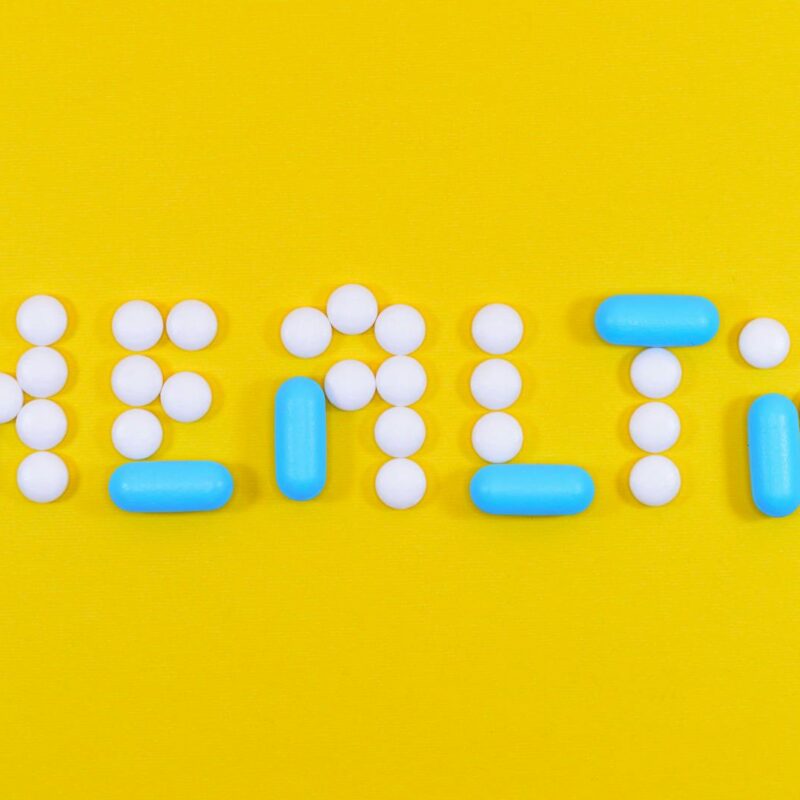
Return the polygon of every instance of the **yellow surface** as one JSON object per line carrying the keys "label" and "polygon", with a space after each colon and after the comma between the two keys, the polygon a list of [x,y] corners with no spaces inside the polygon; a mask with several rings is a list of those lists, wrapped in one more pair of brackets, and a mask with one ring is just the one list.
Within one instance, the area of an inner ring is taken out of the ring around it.
{"label": "yellow surface", "polygon": [[[750,370],[736,356],[735,333],[750,316],[775,315],[799,341],[800,9],[794,2],[299,2],[49,3],[5,2],[0,20],[0,367],[11,372],[23,346],[12,324],[17,304],[35,291],[56,294],[67,302],[73,324],[61,347],[73,370],[64,399],[72,429],[62,451],[74,475],[69,497],[47,508],[27,504],[17,493],[13,474],[24,453],[11,425],[0,429],[0,792],[4,800],[71,798],[293,798],[505,800],[535,798],[797,798],[800,784],[800,528],[797,520],[770,521],[755,515],[747,490],[744,413],[759,391],[800,391],[797,354],[775,371]],[[341,340],[312,364],[284,354],[276,336],[281,315],[298,304],[322,305],[333,286],[364,281],[384,303],[409,302],[423,309],[431,333],[420,354],[431,386],[421,406],[430,434],[420,460],[429,476],[430,492],[417,510],[394,514],[377,503],[371,483],[381,459],[370,437],[379,404],[360,414],[330,414],[330,483],[322,500],[301,506],[280,499],[271,476],[271,397],[282,378],[300,372],[319,377],[336,357],[381,358],[372,337]],[[113,309],[131,297],[148,297],[165,309],[183,297],[204,297],[221,313],[222,335],[209,351],[189,355],[162,343],[154,353],[166,370],[197,369],[213,381],[216,407],[208,420],[193,426],[168,425],[163,457],[211,457],[232,465],[238,493],[225,513],[177,518],[126,516],[110,507],[104,483],[117,462],[108,431],[120,407],[109,392],[109,370],[122,354],[109,333]],[[576,520],[497,520],[476,513],[467,502],[467,480],[478,465],[467,435],[479,412],[467,393],[468,372],[480,357],[467,332],[475,309],[494,299],[514,302],[527,322],[525,342],[512,358],[524,375],[524,394],[514,411],[527,431],[523,459],[583,463],[595,476],[598,500]],[[660,511],[636,506],[624,486],[636,453],[625,434],[636,400],[626,375],[632,352],[602,345],[591,330],[593,306],[610,292],[640,291],[702,292],[721,308],[722,332],[709,347],[680,353],[686,379],[673,400],[685,430],[673,454],[685,481],[679,500]]]}

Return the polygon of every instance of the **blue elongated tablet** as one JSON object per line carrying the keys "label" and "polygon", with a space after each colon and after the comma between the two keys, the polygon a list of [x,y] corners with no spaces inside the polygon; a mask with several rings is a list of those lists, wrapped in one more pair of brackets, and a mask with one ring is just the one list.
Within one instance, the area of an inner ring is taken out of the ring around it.
{"label": "blue elongated tablet", "polygon": [[557,516],[578,514],[589,507],[594,497],[594,483],[588,472],[581,467],[568,465],[526,464],[499,464],[484,467],[478,470],[473,477],[470,486],[471,498],[479,510],[496,515],[535,516]]}
{"label": "blue elongated tablet", "polygon": [[117,468],[110,478],[109,493],[112,500],[120,509],[130,512],[163,513],[205,511],[216,510],[226,505],[232,495],[234,486],[231,474],[223,465],[212,461],[147,461],[125,464]]}
{"label": "blue elongated tablet", "polygon": [[768,394],[755,399],[748,412],[748,442],[752,496],[756,506],[763,513],[771,517],[784,517],[794,512],[800,505],[800,426],[797,409],[788,397],[778,394]]}
{"label": "blue elongated tablet", "polygon": [[326,483],[327,471],[326,408],[325,394],[317,381],[304,377],[295,377],[283,382],[276,395],[275,408],[275,462],[277,483],[281,492],[290,499],[301,501],[313,499],[321,493]]}
{"label": "blue elongated tablet", "polygon": [[717,333],[720,323],[718,310],[710,300],[698,296],[684,295],[633,294],[612,296],[601,303],[595,314],[595,326],[599,335],[609,344],[648,347],[678,347],[702,345],[710,341]]}

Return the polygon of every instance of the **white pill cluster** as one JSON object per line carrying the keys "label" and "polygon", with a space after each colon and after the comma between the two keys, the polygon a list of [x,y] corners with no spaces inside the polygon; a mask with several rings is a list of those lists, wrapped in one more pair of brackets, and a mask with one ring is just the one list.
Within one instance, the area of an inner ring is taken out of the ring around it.
{"label": "white pill cluster", "polygon": [[390,355],[379,367],[376,373],[363,361],[352,359],[341,360],[329,368],[324,379],[324,390],[329,402],[339,410],[354,411],[365,408],[377,394],[391,406],[380,415],[375,425],[374,433],[377,446],[392,459],[379,468],[375,484],[377,495],[388,506],[399,509],[411,508],[420,502],[428,486],[422,467],[409,459],[421,448],[427,434],[423,418],[411,406],[422,397],[427,387],[427,375],[419,361],[410,355],[422,345],[426,334],[425,320],[418,310],[406,304],[390,305],[380,311],[374,294],[366,287],[356,284],[348,284],[335,289],[328,299],[325,314],[320,309],[305,307],[292,310],[283,320],[280,332],[282,343],[288,352],[300,358],[311,358],[321,355],[331,343],[333,331],[349,335],[363,334],[374,328],[376,342]]}
{"label": "white pill cluster", "polygon": [[0,423],[15,421],[16,432],[21,442],[35,452],[27,456],[17,468],[17,483],[20,491],[29,500],[39,503],[53,502],[63,495],[69,483],[69,473],[66,465],[58,454],[49,452],[63,441],[67,432],[67,418],[62,408],[50,398],[62,390],[68,380],[68,368],[64,357],[52,347],[66,332],[68,321],[67,313],[62,303],[52,296],[37,295],[24,300],[16,313],[16,327],[21,337],[33,346],[18,359],[15,378],[7,374],[0,374]]}
{"label": "white pill cluster", "polygon": [[[164,413],[177,422],[193,422],[199,420],[209,411],[212,401],[212,390],[206,379],[194,372],[177,372],[165,380],[161,369],[154,359],[140,353],[154,347],[162,338],[165,326],[161,313],[151,302],[133,299],[119,307],[112,320],[112,332],[117,342],[126,349],[135,353],[120,360],[113,369],[111,379],[112,391],[121,402],[132,407],[119,415],[112,426],[112,442],[121,456],[133,460],[147,459],[157,452],[163,441],[163,424],[153,412],[144,408],[159,399]],[[167,316],[166,329],[169,340],[184,351],[197,351],[209,346],[216,337],[218,326],[216,314],[208,304],[198,300],[185,300],[174,306]]]}
{"label": "white pill cluster", "polygon": [[741,331],[738,342],[740,353],[743,359],[752,366],[759,369],[773,368],[781,364],[787,358],[790,348],[790,336],[784,325],[775,319],[767,318],[756,318],[747,323]]}
{"label": "white pill cluster", "polygon": [[[523,442],[522,427],[515,417],[503,410],[509,408],[519,397],[523,383],[518,369],[508,360],[501,358],[490,358],[477,365],[471,374],[470,385],[471,393],[478,404],[489,411],[474,424],[471,437],[473,448],[482,459],[491,463],[504,463],[511,460],[520,452]],[[483,307],[476,313],[472,323],[472,336],[478,348],[491,355],[504,355],[515,349],[520,342],[524,331],[523,321],[518,312],[509,305],[494,303]]]}
{"label": "white pill cluster", "polygon": [[660,399],[670,396],[678,387],[682,377],[681,363],[673,353],[663,348],[650,348],[640,352],[633,360],[630,373],[632,382],[637,391],[652,401],[643,404],[634,411],[629,422],[629,433],[635,445],[640,449],[651,454],[642,458],[633,466],[629,478],[630,491],[638,501],[647,506],[664,506],[675,498],[681,488],[681,475],[676,465],[667,457],[660,454],[672,447],[680,437],[681,425],[677,413]]}

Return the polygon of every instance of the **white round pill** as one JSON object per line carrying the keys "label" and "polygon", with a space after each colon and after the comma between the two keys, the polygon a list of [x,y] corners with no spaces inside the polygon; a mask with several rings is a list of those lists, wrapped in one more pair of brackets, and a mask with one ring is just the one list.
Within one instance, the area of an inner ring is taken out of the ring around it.
{"label": "white round pill", "polygon": [[418,310],[408,305],[402,304],[396,304],[386,308],[379,314],[375,323],[375,336],[380,346],[387,352],[394,355],[407,355],[418,349],[424,340],[426,332],[426,327],[424,319]]}
{"label": "white round pill", "polygon": [[422,418],[414,409],[403,407],[392,407],[384,411],[377,419],[374,430],[375,441],[380,449],[387,455],[397,458],[406,458],[414,454],[421,448],[426,436],[426,427]]}
{"label": "white round pill", "polygon": [[348,411],[354,411],[364,408],[373,398],[376,386],[375,377],[370,367],[360,361],[352,359],[347,359],[335,363],[327,372],[324,381],[325,394],[332,405],[341,410]]}
{"label": "white round pill", "polygon": [[0,373],[0,423],[5,423],[14,420],[18,414],[22,406],[24,400],[23,393],[15,378],[7,374]]}
{"label": "white round pill", "polygon": [[287,351],[294,356],[302,358],[313,358],[323,353],[328,347],[332,338],[332,328],[328,317],[319,309],[308,307],[301,307],[293,310],[287,314],[282,323],[280,333],[282,342]]}
{"label": "white round pill", "polygon": [[522,319],[515,309],[506,304],[494,303],[485,306],[478,311],[473,319],[472,326],[472,336],[478,347],[489,354],[498,355],[506,354],[515,348],[520,343],[524,328]]}
{"label": "white round pill", "polygon": [[378,309],[377,300],[371,291],[362,285],[354,284],[346,284],[333,291],[327,302],[327,315],[334,329],[345,334],[360,334],[366,332],[375,322]]}
{"label": "white round pill", "polygon": [[418,401],[424,393],[427,386],[427,378],[424,368],[415,358],[408,356],[392,356],[384,361],[380,366],[376,374],[376,382],[377,390],[382,399],[391,405],[398,406],[408,406]]}
{"label": "white round pill", "polygon": [[133,355],[124,358],[113,368],[111,381],[113,393],[119,400],[127,405],[136,407],[148,405],[157,399],[163,386],[163,377],[161,369],[155,361],[147,356]]}
{"label": "white round pill", "polygon": [[634,411],[629,422],[629,432],[634,443],[641,449],[650,453],[660,453],[672,447],[679,438],[681,427],[680,419],[675,411],[668,405],[662,402],[653,401],[643,404]]}
{"label": "white round pill", "polygon": [[642,504],[655,507],[667,504],[673,500],[680,490],[681,484],[681,478],[679,470],[669,458],[659,455],[649,455],[639,460],[632,468],[629,479],[630,489],[635,498]]}
{"label": "white round pill", "polygon": [[68,368],[65,360],[60,353],[50,347],[35,347],[26,351],[17,362],[16,373],[17,380],[22,390],[29,395],[36,398],[46,398],[58,393],[66,383],[68,375]]}
{"label": "white round pill", "polygon": [[67,327],[67,313],[62,303],[52,296],[44,295],[36,295],[25,300],[20,306],[17,312],[16,319],[17,329],[22,338],[31,344],[39,346],[44,346],[53,344],[63,337]]}
{"label": "white round pill", "polygon": [[402,510],[416,506],[422,499],[425,493],[427,485],[426,476],[422,468],[413,461],[405,458],[395,458],[385,463],[378,471],[375,482],[376,492],[381,501],[390,508]]}
{"label": "white round pill", "polygon": [[656,399],[662,399],[673,393],[678,387],[682,378],[682,368],[679,360],[671,351],[661,348],[649,348],[640,352],[634,359],[631,365],[630,376],[635,389],[645,397]]}
{"label": "white round pill", "polygon": [[776,320],[768,318],[757,318],[747,323],[742,330],[739,337],[739,350],[744,360],[753,367],[762,369],[776,367],[785,360],[790,350],[790,337],[785,327]]}
{"label": "white round pill", "polygon": [[115,339],[123,348],[135,352],[145,351],[155,346],[160,340],[163,334],[164,324],[161,313],[152,303],[141,300],[133,300],[125,303],[116,310],[112,322],[112,331]]}
{"label": "white round pill", "polygon": [[167,316],[166,326],[169,339],[179,348],[188,351],[196,351],[207,347],[216,337],[218,326],[216,314],[210,306],[204,302],[197,300],[185,300],[174,306]]}
{"label": "white round pill", "polygon": [[67,418],[62,408],[56,403],[48,399],[37,399],[29,402],[23,406],[16,419],[16,432],[22,443],[34,450],[50,450],[62,442],[67,432]]}
{"label": "white round pill", "polygon": [[504,463],[515,457],[521,449],[523,441],[523,431],[518,421],[508,413],[502,412],[489,412],[481,417],[474,426],[472,432],[472,445],[477,454],[486,461],[492,463]]}
{"label": "white round pill", "polygon": [[50,503],[61,497],[67,489],[69,478],[68,470],[64,462],[58,455],[48,452],[36,452],[26,457],[20,464],[17,471],[17,483],[21,492],[27,499],[37,503]]}
{"label": "white round pill", "polygon": [[136,408],[128,410],[121,413],[114,422],[112,428],[112,441],[115,448],[123,457],[133,460],[140,460],[148,458],[157,452],[162,443],[163,437],[163,429],[160,421],[151,411]]}
{"label": "white round pill", "polygon": [[165,413],[173,420],[186,423],[194,422],[202,418],[209,410],[212,400],[212,392],[207,380],[195,372],[179,372],[169,377],[164,383],[161,393],[161,403]]}
{"label": "white round pill", "polygon": [[473,371],[470,381],[470,389],[475,400],[486,409],[499,410],[507,408],[517,400],[521,392],[522,382],[518,369],[510,362],[504,359],[494,358],[480,363]]}

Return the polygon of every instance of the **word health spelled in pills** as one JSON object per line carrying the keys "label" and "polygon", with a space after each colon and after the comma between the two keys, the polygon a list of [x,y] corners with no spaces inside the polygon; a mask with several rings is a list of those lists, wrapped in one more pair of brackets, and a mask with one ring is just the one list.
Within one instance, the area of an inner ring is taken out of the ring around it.
{"label": "word health spelled in pills", "polygon": [[[367,445],[380,459],[369,476],[377,501],[392,509],[412,509],[425,499],[429,482],[423,466],[436,420],[427,418],[425,397],[448,390],[445,367],[460,373],[463,386],[449,385],[454,398],[464,398],[460,448],[471,454],[470,497],[476,510],[496,516],[562,516],[588,511],[595,496],[595,480],[581,465],[562,462],[557,443],[537,454],[539,435],[525,439],[525,427],[532,418],[542,431],[548,426],[549,410],[538,393],[536,342],[526,338],[526,320],[515,305],[494,301],[476,307],[468,325],[458,332],[458,341],[471,343],[461,365],[446,364],[435,372],[426,357],[427,321],[419,308],[407,303],[382,303],[366,285],[352,282],[332,289],[323,307],[303,306],[286,310],[277,333],[290,358],[274,361],[283,372],[274,386],[274,480],[283,497],[301,503],[323,496],[329,477],[328,429],[342,423],[342,413],[364,413],[372,436]],[[216,384],[202,373],[202,351],[222,340],[217,312],[206,300],[186,299],[162,308],[147,299],[135,298],[119,304],[105,329],[123,349],[106,373],[107,389],[121,405],[109,430],[112,448],[128,462],[115,470],[108,489],[113,503],[125,511],[154,513],[215,510],[226,506],[233,492],[232,473],[210,453],[191,461],[151,461],[184,426],[206,419],[215,407]],[[696,360],[682,349],[712,345],[720,328],[720,315],[712,300],[698,295],[615,294],[602,301],[583,324],[597,333],[596,343],[622,348],[618,368],[595,376],[599,392],[625,369],[640,400],[605,428],[609,437],[622,427],[638,454],[634,463],[611,465],[613,470],[625,469],[628,495],[649,509],[667,506],[678,498],[682,484],[680,453],[691,449],[692,432],[682,424],[700,415],[681,416],[700,376],[693,373]],[[36,503],[50,503],[67,493],[70,477],[67,463],[55,449],[71,445],[69,407],[59,396],[70,385],[70,363],[80,355],[68,351],[71,317],[64,302],[47,293],[19,300],[15,320],[21,349],[0,375],[0,418],[28,451],[16,469],[20,494]],[[738,343],[738,354],[717,343],[712,349],[730,359],[731,373],[751,378],[754,398],[742,423],[740,445],[747,456],[753,506],[766,517],[785,518],[800,509],[800,424],[793,397],[769,391],[770,370],[792,369],[791,326],[755,308],[756,314],[734,322],[726,340]],[[367,336],[378,359],[345,352],[357,336]],[[310,364],[327,353],[336,335],[336,357]],[[332,453],[331,465],[350,455]],[[436,393],[429,389],[429,375],[436,378]],[[313,368],[314,377],[298,373]]]}

